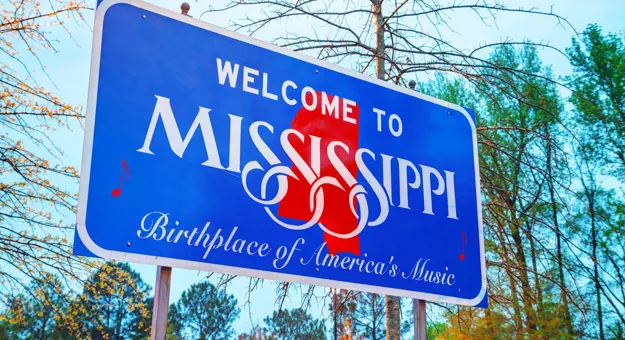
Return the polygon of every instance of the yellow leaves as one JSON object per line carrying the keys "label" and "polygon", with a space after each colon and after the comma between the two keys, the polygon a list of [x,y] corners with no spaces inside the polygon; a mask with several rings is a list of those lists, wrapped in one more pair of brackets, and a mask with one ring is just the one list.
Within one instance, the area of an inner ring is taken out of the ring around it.
{"label": "yellow leaves", "polygon": [[50,117],[52,117],[54,113],[53,113],[52,109],[51,111],[48,107],[42,107],[41,110],[42,113]]}
{"label": "yellow leaves", "polygon": [[[91,266],[91,260],[72,257],[65,230],[48,232],[49,228],[67,227],[54,220],[62,216],[71,216],[75,207],[76,199],[73,191],[68,191],[67,177],[74,181],[78,174],[75,168],[62,166],[67,160],[49,138],[49,130],[68,127],[72,118],[80,118],[80,107],[75,107],[37,85],[35,79],[25,76],[26,72],[16,73],[12,67],[22,60],[29,66],[30,61],[21,58],[25,55],[31,58],[42,50],[51,48],[50,43],[56,43],[58,37],[48,37],[48,26],[63,24],[59,15],[76,14],[79,9],[84,7],[84,2],[73,0],[69,2],[53,0],[43,6],[36,0],[10,1],[0,1],[0,55],[0,72],[3,82],[0,86],[0,131],[3,137],[0,141],[0,149],[4,152],[0,164],[0,211],[6,230],[0,232],[0,252],[15,272],[20,272],[25,276],[36,276],[52,267],[63,273],[70,282],[79,277],[84,278],[85,270]],[[40,288],[31,292],[40,300],[39,306],[49,306],[50,302]],[[0,288],[8,290],[15,289],[4,281],[0,281]],[[79,308],[67,310],[67,315],[81,313]],[[18,313],[10,322],[19,324],[22,320]],[[42,309],[31,314],[39,316],[46,312]],[[22,307],[17,304],[15,311],[23,311]],[[0,277],[15,275],[2,272]],[[43,281],[51,280],[51,276],[45,275]],[[61,172],[56,170],[62,167],[69,170]],[[0,320],[8,318],[0,313]],[[61,165],[51,168],[56,162]],[[54,287],[55,291],[59,292],[60,287]],[[10,59],[11,54],[18,59]],[[30,46],[24,45],[25,40]]]}

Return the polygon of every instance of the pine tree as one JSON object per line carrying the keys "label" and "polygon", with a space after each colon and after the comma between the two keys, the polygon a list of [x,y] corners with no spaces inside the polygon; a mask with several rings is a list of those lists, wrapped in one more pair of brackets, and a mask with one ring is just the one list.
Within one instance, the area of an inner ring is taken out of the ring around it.
{"label": "pine tree", "polygon": [[142,279],[138,272],[134,271],[128,264],[116,262],[105,262],[88,279],[84,285],[83,292],[75,303],[69,307],[75,310],[74,314],[79,318],[82,330],[87,332],[92,339],[109,339],[113,340],[130,339],[145,339],[149,334],[150,323],[148,323],[150,312],[148,296],[150,288]]}
{"label": "pine tree", "polygon": [[274,311],[271,317],[266,317],[265,320],[270,337],[283,340],[326,340],[326,329],[324,324],[321,320],[313,319],[310,314],[300,308],[289,310],[282,310]]}
{"label": "pine tree", "polygon": [[227,294],[223,288],[216,287],[208,281],[204,281],[190,286],[182,295],[180,299],[172,308],[169,317],[169,323],[172,327],[173,335],[180,336],[186,338],[195,338],[203,340],[209,340],[229,339],[235,334],[231,324],[238,318],[240,311],[238,307],[236,298],[232,295]]}

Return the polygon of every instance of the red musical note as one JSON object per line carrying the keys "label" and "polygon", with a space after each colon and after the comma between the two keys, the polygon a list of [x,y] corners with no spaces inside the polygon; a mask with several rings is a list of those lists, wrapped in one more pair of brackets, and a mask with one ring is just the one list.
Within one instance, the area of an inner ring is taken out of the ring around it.
{"label": "red musical note", "polygon": [[465,258],[465,242],[468,246],[468,241],[466,235],[464,231],[462,231],[462,252],[459,256],[459,258],[462,262]]}
{"label": "red musical note", "polygon": [[129,174],[129,168],[127,164],[123,158],[121,161],[120,178],[120,184],[119,188],[116,188],[112,190],[111,194],[113,197],[117,197],[121,195],[122,191],[123,175],[123,171],[125,167],[126,173],[126,181],[128,180]]}

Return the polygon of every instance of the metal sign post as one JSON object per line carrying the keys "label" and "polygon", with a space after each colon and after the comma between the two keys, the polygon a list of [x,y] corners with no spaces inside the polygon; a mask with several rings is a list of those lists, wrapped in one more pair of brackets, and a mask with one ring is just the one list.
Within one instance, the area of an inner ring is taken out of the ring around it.
{"label": "metal sign post", "polygon": [[426,302],[423,300],[413,299],[413,311],[414,333],[414,340],[427,340],[426,337],[427,324],[426,317]]}
{"label": "metal sign post", "polygon": [[150,339],[157,340],[164,340],[166,336],[170,290],[172,268],[164,266],[157,266],[154,300],[153,305],[153,309]]}

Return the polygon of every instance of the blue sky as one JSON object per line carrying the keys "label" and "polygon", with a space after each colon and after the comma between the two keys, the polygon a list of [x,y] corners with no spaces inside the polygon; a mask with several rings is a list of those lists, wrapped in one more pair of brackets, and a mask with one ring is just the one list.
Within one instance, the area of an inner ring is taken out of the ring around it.
{"label": "blue sky", "polygon": [[[458,12],[451,15],[455,33],[450,32],[444,37],[460,48],[471,48],[485,42],[499,41],[507,38],[518,39],[526,39],[548,43],[560,49],[567,47],[574,32],[559,25],[552,19],[520,14],[500,14],[496,26],[491,20],[488,27],[481,23],[477,17],[466,12]],[[56,93],[66,102],[77,105],[86,105],[91,47],[91,27],[94,13],[88,12],[87,23],[80,26],[71,25],[70,30],[73,39],[67,39],[67,33],[54,31],[59,42],[56,46],[58,52],[53,54],[41,54],[41,58],[54,84],[47,80],[41,72],[35,72],[35,77],[39,84]],[[510,6],[533,7],[546,11],[551,10],[567,18],[578,31],[582,31],[587,24],[598,22],[606,32],[623,32],[625,28],[623,21],[625,17],[625,1],[619,0],[509,0],[503,2]],[[263,318],[274,310],[276,297],[275,290],[276,282],[265,281],[264,285],[253,292],[250,299],[253,304],[242,306],[241,318],[235,324],[236,332],[248,331],[254,324],[261,323]],[[66,153],[65,163],[79,165],[82,151],[82,130],[78,127],[71,133],[59,133],[53,137]],[[173,269],[171,298],[174,302],[188,286],[205,278],[207,273],[177,269]],[[551,64],[555,73],[559,75],[564,75],[570,72],[570,65],[562,56],[550,51],[542,51],[542,57],[545,64]],[[216,15],[205,15],[201,19],[224,27],[231,21],[235,21],[247,13],[239,11]],[[246,301],[248,278],[237,278],[227,288],[229,292],[236,295],[241,305]],[[146,282],[153,285],[156,271],[155,266],[133,265],[141,274]],[[201,1],[191,3],[191,15],[198,17],[209,4],[216,6],[224,1]],[[147,1],[179,12],[180,1]],[[313,301],[311,312],[314,316],[326,318],[330,315],[324,308]],[[258,38],[269,39],[280,32],[285,27],[272,27]],[[284,305],[289,308],[299,306],[300,301],[296,294]],[[307,29],[306,23],[289,21],[289,28]]]}

